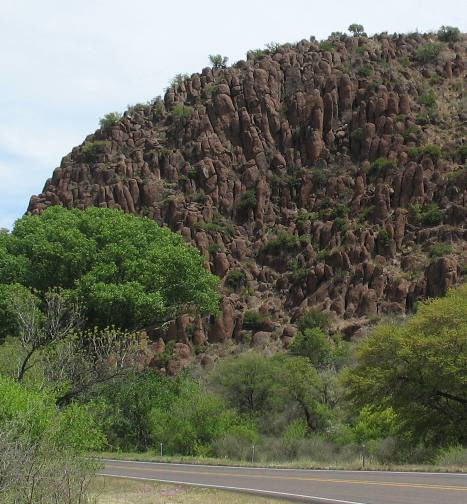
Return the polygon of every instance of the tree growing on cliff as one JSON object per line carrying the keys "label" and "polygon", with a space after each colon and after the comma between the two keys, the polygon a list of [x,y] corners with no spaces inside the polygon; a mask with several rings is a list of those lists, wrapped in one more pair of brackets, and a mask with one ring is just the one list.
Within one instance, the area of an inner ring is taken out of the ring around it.
{"label": "tree growing on cliff", "polygon": [[429,445],[465,444],[467,440],[467,284],[450,291],[446,297],[423,303],[416,314],[404,325],[385,324],[378,327],[372,335],[360,345],[357,356],[357,366],[344,374],[344,385],[349,401],[358,407],[372,407],[376,412],[391,408],[397,416],[401,433],[408,435],[414,443],[421,441]]}
{"label": "tree growing on cliff", "polygon": [[216,55],[209,55],[209,60],[214,69],[226,68],[227,64],[229,58],[218,54]]}
{"label": "tree growing on cliff", "polygon": [[[181,237],[165,228],[159,227],[154,221],[110,209],[90,208],[86,210],[68,210],[57,206],[49,208],[40,215],[28,215],[17,221],[11,234],[2,234],[0,242],[0,286],[16,283],[35,290],[40,299],[44,299],[49,290],[59,288],[65,297],[82,304],[84,319],[88,327],[114,325],[131,331],[152,325],[159,326],[183,313],[209,314],[217,312],[219,298],[216,292],[217,278],[204,269],[202,257],[196,249],[186,245]],[[0,308],[0,314],[6,311]]]}
{"label": "tree growing on cliff", "polygon": [[348,31],[350,31],[351,32],[353,36],[360,36],[365,35],[364,29],[363,25],[355,23],[353,23],[348,27]]}

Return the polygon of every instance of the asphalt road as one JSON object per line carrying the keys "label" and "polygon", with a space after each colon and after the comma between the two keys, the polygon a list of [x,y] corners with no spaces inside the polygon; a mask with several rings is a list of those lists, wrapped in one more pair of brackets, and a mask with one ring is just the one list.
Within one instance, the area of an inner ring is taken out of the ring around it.
{"label": "asphalt road", "polygon": [[285,500],[329,504],[467,504],[467,474],[385,472],[272,469],[218,466],[122,461],[105,459],[104,468],[98,473],[102,475],[167,482],[250,492],[255,494],[280,497]]}

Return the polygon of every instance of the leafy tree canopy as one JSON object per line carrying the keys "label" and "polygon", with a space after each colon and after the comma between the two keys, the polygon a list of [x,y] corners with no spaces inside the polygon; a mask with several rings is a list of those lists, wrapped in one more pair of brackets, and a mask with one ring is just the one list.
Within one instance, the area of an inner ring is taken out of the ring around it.
{"label": "leafy tree canopy", "polygon": [[[26,216],[17,221],[11,234],[0,233],[0,286],[16,283],[38,291],[42,296],[50,289],[59,288],[64,290],[67,295],[83,304],[88,325],[105,326],[113,324],[121,327],[134,330],[153,324],[160,324],[183,312],[214,313],[218,310],[217,278],[203,268],[203,259],[197,250],[186,245],[181,237],[167,229],[158,226],[154,221],[110,209],[90,208],[86,210],[69,210],[57,206],[46,209],[41,215]],[[0,314],[6,310],[0,306]]]}
{"label": "leafy tree canopy", "polygon": [[397,417],[400,431],[408,434],[414,442],[421,441],[433,445],[467,443],[467,284],[450,291],[446,297],[422,303],[417,313],[404,325],[386,324],[379,326],[371,336],[362,343],[358,351],[356,367],[345,374],[344,382],[349,400],[357,406],[369,406],[374,411],[391,408]]}

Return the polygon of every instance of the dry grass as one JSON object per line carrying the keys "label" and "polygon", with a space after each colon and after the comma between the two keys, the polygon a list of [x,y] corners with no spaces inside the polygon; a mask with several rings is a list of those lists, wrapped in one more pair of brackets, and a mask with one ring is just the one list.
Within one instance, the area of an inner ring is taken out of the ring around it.
{"label": "dry grass", "polygon": [[346,462],[324,463],[316,460],[306,459],[302,459],[292,462],[285,462],[251,463],[242,461],[214,458],[195,457],[183,456],[167,456],[161,457],[151,452],[141,453],[101,452],[91,454],[98,459],[102,458],[138,461],[148,461],[170,463],[178,463],[225,466],[258,467],[303,469],[352,470],[397,471],[420,472],[451,472],[456,473],[463,472],[467,472],[467,465],[463,464],[458,465],[414,464],[380,464],[367,460],[363,468],[361,459],[357,459],[352,462]]}
{"label": "dry grass", "polygon": [[203,488],[178,485],[168,485],[159,483],[107,477],[97,477],[93,484],[93,495],[96,499],[96,504],[282,504],[286,502],[269,498]]}

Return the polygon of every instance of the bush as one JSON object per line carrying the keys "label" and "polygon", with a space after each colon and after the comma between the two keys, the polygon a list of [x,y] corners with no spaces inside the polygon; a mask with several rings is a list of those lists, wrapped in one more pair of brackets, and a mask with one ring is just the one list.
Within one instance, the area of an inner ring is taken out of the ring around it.
{"label": "bush", "polygon": [[461,37],[461,33],[459,29],[460,28],[449,26],[442,25],[437,34],[439,39],[444,42],[454,42],[459,41]]}
{"label": "bush", "polygon": [[290,348],[290,353],[293,355],[305,357],[311,362],[314,367],[324,367],[330,363],[332,354],[332,347],[325,332],[320,327],[315,327],[299,331],[295,337]]}
{"label": "bush", "polygon": [[81,152],[86,162],[97,162],[102,154],[104,154],[107,148],[111,144],[107,141],[94,141],[85,143],[81,150]]}
{"label": "bush", "polygon": [[246,311],[244,315],[243,322],[243,328],[248,330],[257,331],[264,329],[267,318],[266,316],[256,311]]}
{"label": "bush", "polygon": [[122,116],[122,114],[118,112],[110,112],[100,119],[99,123],[101,128],[106,129],[116,125],[121,120]]}
{"label": "bush", "polygon": [[256,207],[257,203],[256,191],[252,189],[245,192],[241,197],[238,205],[238,209],[241,213],[245,213],[249,211],[248,210],[257,208]]}
{"label": "bush", "polygon": [[305,210],[301,209],[300,209],[298,213],[297,217],[295,221],[297,226],[299,227],[303,227],[307,222],[312,223],[317,220],[318,220],[318,213],[316,212],[309,212]]}
{"label": "bush", "polygon": [[354,130],[353,130],[350,136],[351,136],[351,139],[357,140],[361,140],[363,139],[363,135],[364,133],[362,128],[358,128]]}
{"label": "bush", "polygon": [[209,60],[212,65],[214,69],[226,68],[227,64],[229,58],[218,54],[216,55],[209,55]]}
{"label": "bush", "polygon": [[358,69],[358,75],[362,77],[368,77],[374,73],[374,70],[372,66],[370,65],[366,65]]}
{"label": "bush", "polygon": [[[198,229],[206,232],[216,232],[228,236],[233,236],[235,232],[235,229],[233,225],[218,214],[214,214],[212,222],[199,222],[195,225]],[[204,192],[203,192],[202,196],[205,197]]]}
{"label": "bush", "polygon": [[227,276],[225,281],[225,285],[235,290],[245,285],[246,279],[245,273],[241,270],[234,270],[230,272],[229,272]]}
{"label": "bush", "polygon": [[333,42],[329,41],[323,41],[321,42],[320,43],[320,48],[322,51],[329,52],[333,52],[335,49]]}
{"label": "bush", "polygon": [[183,104],[177,103],[170,112],[170,114],[174,117],[178,119],[185,119],[190,118],[193,112],[193,108],[189,106]]}
{"label": "bush", "polygon": [[208,250],[209,254],[214,254],[218,253],[222,251],[222,246],[217,243],[212,243],[208,246]]}
{"label": "bush", "polygon": [[435,159],[435,160],[440,158],[442,154],[442,150],[438,145],[432,144],[428,144],[422,147],[413,147],[409,149],[409,155],[413,158],[419,160],[422,156],[427,155]]}
{"label": "bush", "polygon": [[420,219],[423,224],[429,226],[435,226],[441,223],[443,215],[441,211],[436,203],[432,203],[426,207],[424,207],[420,215]]}
{"label": "bush", "polygon": [[131,115],[139,111],[141,111],[145,109],[146,107],[146,105],[142,103],[135,103],[137,104],[127,106],[127,113]]}
{"label": "bush", "polygon": [[178,74],[177,74],[171,79],[169,88],[170,87],[175,88],[181,85],[186,80],[190,78],[190,76],[189,75],[185,73],[185,74],[180,73]]}
{"label": "bush", "polygon": [[433,43],[427,43],[417,49],[416,54],[417,59],[422,63],[434,63],[437,59],[442,47],[441,44]]}
{"label": "bush", "polygon": [[394,168],[394,161],[390,160],[386,158],[377,158],[372,164],[369,170],[368,174],[371,175],[377,176],[378,175],[384,174],[388,169],[393,168]]}
{"label": "bush", "polygon": [[430,108],[435,107],[437,103],[437,97],[436,93],[432,90],[431,90],[426,93],[420,96],[419,99],[419,103],[424,105]]}
{"label": "bush", "polygon": [[452,252],[452,248],[451,244],[443,242],[440,242],[433,245],[430,250],[430,257],[433,258],[439,258],[449,254]]}
{"label": "bush", "polygon": [[298,237],[286,231],[280,231],[275,239],[271,240],[265,244],[261,250],[262,254],[269,255],[279,255],[283,252],[287,253],[297,249],[300,244],[300,241]]}
{"label": "bush", "polygon": [[343,217],[336,217],[334,221],[334,225],[333,227],[337,230],[343,233],[344,233],[349,229],[350,225],[350,223],[348,219]]}
{"label": "bush", "polygon": [[389,246],[391,238],[387,230],[383,229],[378,232],[377,239],[378,245],[379,243],[382,247],[386,247]]}
{"label": "bush", "polygon": [[440,450],[435,460],[435,464],[441,466],[459,466],[463,467],[467,466],[467,448],[459,445],[450,447]]}
{"label": "bush", "polygon": [[327,313],[314,308],[311,308],[305,312],[298,322],[298,329],[302,332],[308,329],[320,328],[323,331],[327,332],[331,326],[328,314]]}

